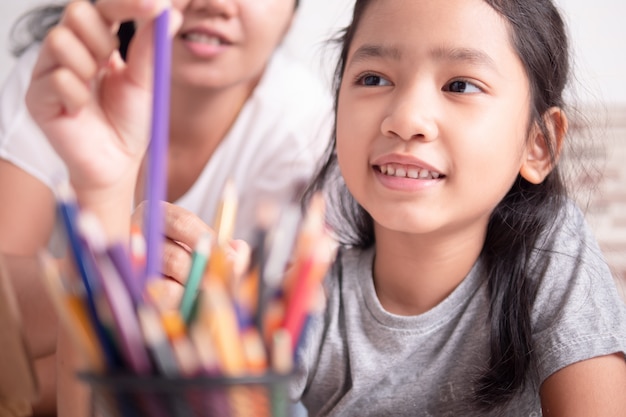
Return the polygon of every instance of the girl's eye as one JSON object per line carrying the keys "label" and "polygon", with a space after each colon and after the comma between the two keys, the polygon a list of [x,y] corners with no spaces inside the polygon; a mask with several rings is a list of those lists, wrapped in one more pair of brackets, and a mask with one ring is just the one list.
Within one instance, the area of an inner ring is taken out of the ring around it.
{"label": "girl's eye", "polygon": [[389,81],[382,77],[378,75],[371,74],[367,74],[357,78],[357,84],[368,86],[388,86],[392,84]]}
{"label": "girl's eye", "polygon": [[464,80],[456,80],[451,82],[444,87],[444,91],[447,91],[455,93],[478,93],[482,91],[479,87],[472,83],[468,81]]}

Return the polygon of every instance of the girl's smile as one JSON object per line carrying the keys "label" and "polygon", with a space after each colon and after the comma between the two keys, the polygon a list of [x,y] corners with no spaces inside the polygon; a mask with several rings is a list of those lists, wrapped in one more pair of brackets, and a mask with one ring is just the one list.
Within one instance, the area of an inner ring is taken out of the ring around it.
{"label": "girl's smile", "polygon": [[416,158],[411,155],[401,154],[390,154],[375,159],[372,165],[375,175],[382,185],[392,190],[414,192],[435,186],[445,178],[445,175],[439,170]]}

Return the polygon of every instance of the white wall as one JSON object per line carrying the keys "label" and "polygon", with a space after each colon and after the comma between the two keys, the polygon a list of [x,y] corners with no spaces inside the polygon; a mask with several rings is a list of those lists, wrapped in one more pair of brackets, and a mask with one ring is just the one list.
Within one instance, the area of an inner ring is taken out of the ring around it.
{"label": "white wall", "polygon": [[[626,75],[626,23],[622,20],[626,13],[626,2],[622,0],[557,0],[565,12],[573,38],[576,54],[576,72],[579,85],[577,89],[583,100],[595,102],[602,101],[610,103],[626,103],[626,83],[623,79]],[[333,57],[323,55],[323,41],[339,27],[344,26],[349,17],[353,0],[302,0],[302,5],[292,33],[286,41],[288,46],[308,64],[315,69],[322,71],[328,80],[331,66],[327,63]],[[50,0],[0,0],[0,82],[4,81],[13,62],[9,52],[8,35],[11,25],[22,12],[36,5],[50,2]]]}

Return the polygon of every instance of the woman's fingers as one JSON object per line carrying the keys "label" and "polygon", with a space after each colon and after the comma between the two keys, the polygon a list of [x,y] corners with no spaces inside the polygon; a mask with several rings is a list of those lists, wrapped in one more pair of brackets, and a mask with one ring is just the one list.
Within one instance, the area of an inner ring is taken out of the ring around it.
{"label": "woman's fingers", "polygon": [[[154,64],[154,55],[155,51],[154,46],[155,32],[156,22],[154,18],[146,21],[138,21],[133,40],[129,47],[127,54],[127,63],[126,76],[128,80],[134,84],[147,88],[152,87],[153,74],[155,69]],[[182,23],[182,16],[176,9],[170,9],[167,18],[166,24],[168,28],[168,42],[171,41],[169,37],[179,28]]]}
{"label": "woman's fingers", "polygon": [[[163,248],[163,258],[162,271],[163,275],[170,277],[181,283],[185,284],[191,265],[191,255],[201,235],[206,232],[212,230],[200,218],[193,213],[183,208],[167,202],[161,202],[161,208],[163,209],[165,242]],[[145,226],[144,221],[148,205],[146,201],[142,201],[134,211],[132,217],[132,223],[138,226],[143,230]]]}
{"label": "woman's fingers", "polygon": [[112,30],[111,23],[103,16],[98,11],[91,3],[83,1],[76,1],[68,4],[60,23],[65,27],[72,31],[75,35],[84,45],[86,49],[90,51],[95,61],[101,64],[105,64],[112,52],[118,48],[118,40],[114,30]]}
{"label": "woman's fingers", "polygon": [[163,257],[162,274],[184,285],[185,284],[191,267],[192,259],[192,255],[190,251],[176,242],[170,239],[165,239],[163,247]]}
{"label": "woman's fingers", "polygon": [[96,7],[104,19],[111,23],[132,20],[138,24],[127,54],[127,66],[125,74],[128,81],[142,88],[151,88],[154,69],[154,46],[155,19],[167,9],[169,10],[167,26],[169,37],[182,25],[182,17],[178,11],[172,8],[170,0],[100,0],[96,3]]}
{"label": "woman's fingers", "polygon": [[[192,212],[174,204],[166,202],[162,202],[161,207],[163,211],[164,223],[164,234],[169,239],[177,242],[188,248],[191,252],[196,245],[201,235],[208,232],[213,233],[211,228],[205,222]],[[148,206],[147,201],[142,201],[133,212],[133,223],[140,226],[143,230],[144,226],[143,222],[146,216],[146,211]]]}
{"label": "woman's fingers", "polygon": [[171,1],[167,0],[98,0],[95,4],[95,6],[102,17],[112,25],[119,22],[133,20],[150,20],[159,15],[164,10],[171,7]]}
{"label": "woman's fingers", "polygon": [[[138,45],[132,48],[132,64],[126,70],[125,78],[133,84],[147,90],[152,88],[151,84],[153,69],[153,40],[152,19],[171,4],[167,0],[100,0],[94,5],[86,1],[73,1],[67,5],[60,23],[51,30],[43,41],[40,55],[33,71],[32,79],[34,83],[45,80],[29,93],[29,101],[37,121],[41,113],[47,117],[61,114],[65,111],[72,113],[85,102],[85,98],[92,94],[92,82],[98,79],[100,69],[107,66],[120,70],[119,62],[114,55],[117,51],[118,41],[113,29],[122,21],[140,19],[149,22],[138,34]],[[44,93],[59,95],[55,98],[53,109],[37,104]],[[72,80],[65,89],[58,79],[67,80],[68,76],[65,72],[73,74]],[[172,11],[174,25],[179,25],[181,19],[179,13]],[[77,88],[74,78],[83,82],[83,86]]]}
{"label": "woman's fingers", "polygon": [[39,123],[44,123],[63,114],[73,115],[78,111],[89,101],[91,93],[89,89],[77,75],[71,71],[63,68],[57,70],[45,77],[37,79],[33,79],[25,98],[27,106],[34,119]]}
{"label": "woman's fingers", "polygon": [[90,80],[97,74],[98,69],[98,65],[91,53],[83,43],[75,35],[70,29],[64,26],[55,26],[48,34],[43,42],[39,57],[32,74],[34,80],[44,77],[61,68],[66,69],[72,72],[86,84]]}
{"label": "woman's fingers", "polygon": [[60,23],[60,24],[51,29],[44,40],[39,58],[33,71],[33,78],[37,79],[61,67],[65,67],[74,72],[81,78],[86,81],[94,77],[97,72],[98,67],[106,63],[111,54],[116,48],[117,42],[114,34],[110,33],[109,24],[102,18],[93,5],[84,1],[76,1],[68,4]]}
{"label": "woman's fingers", "polygon": [[165,211],[165,232],[168,237],[184,244],[193,249],[196,245],[200,237],[205,233],[213,233],[212,228],[210,227],[194,213],[174,204],[164,203]]}

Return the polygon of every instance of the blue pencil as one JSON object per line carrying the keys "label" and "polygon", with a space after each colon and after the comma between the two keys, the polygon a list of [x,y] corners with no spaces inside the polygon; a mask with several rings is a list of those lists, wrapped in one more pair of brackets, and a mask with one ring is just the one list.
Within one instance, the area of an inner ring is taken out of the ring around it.
{"label": "blue pencil", "polygon": [[63,182],[57,185],[57,210],[62,220],[74,261],[85,290],[85,299],[87,306],[87,312],[103,351],[106,365],[110,368],[115,367],[118,363],[116,352],[110,340],[104,327],[98,317],[96,303],[96,294],[97,290],[95,265],[91,263],[90,255],[87,251],[81,239],[76,223],[79,210],[72,188],[68,183]]}

